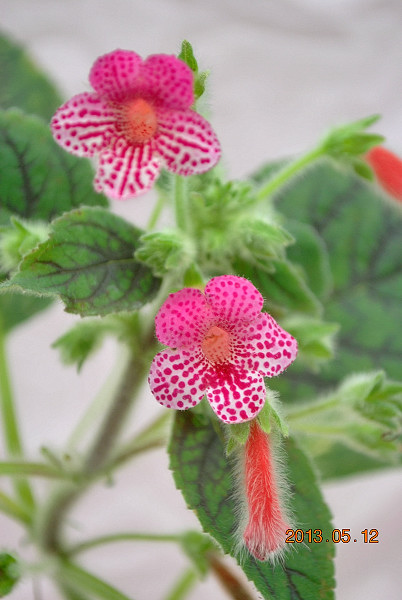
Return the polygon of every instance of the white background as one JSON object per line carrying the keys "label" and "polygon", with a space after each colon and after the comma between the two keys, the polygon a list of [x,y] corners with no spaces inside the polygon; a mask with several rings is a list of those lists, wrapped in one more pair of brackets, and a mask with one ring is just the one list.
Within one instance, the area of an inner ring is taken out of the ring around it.
{"label": "white background", "polygon": [[[53,77],[65,98],[88,89],[87,76],[95,57],[118,47],[133,50],[144,56],[155,53],[177,53],[183,38],[191,40],[201,67],[210,69],[209,98],[211,121],[221,141],[228,176],[241,178],[264,161],[301,152],[311,147],[322,133],[332,125],[379,112],[384,116],[378,128],[386,135],[389,148],[402,151],[402,117],[401,88],[402,64],[402,3],[398,0],[251,0],[151,0],[0,0],[0,26],[25,45],[43,68]],[[60,304],[32,320],[29,326],[17,329],[10,339],[9,353],[26,445],[33,458],[38,456],[42,443],[56,450],[63,446],[71,430],[115,363],[115,346],[110,341],[78,376],[73,368],[62,368],[50,344],[77,319],[64,313]],[[397,600],[400,591],[401,477],[394,471],[326,485],[323,490],[334,516],[334,527],[351,529],[352,534],[359,537],[362,529],[378,528],[380,544],[341,544],[337,545],[338,600]],[[100,486],[76,506],[70,524],[72,535],[83,537],[116,531],[175,531],[198,526],[174,487],[164,451],[158,451],[118,473],[114,487]],[[122,544],[85,554],[86,566],[111,581],[136,600],[161,600],[188,562],[173,545]],[[146,390],[127,425],[127,435],[162,411]],[[18,545],[22,556],[31,556],[19,528],[0,516],[0,548]],[[153,195],[115,206],[119,213],[139,224],[145,224]],[[214,579],[209,578],[195,589],[190,600],[224,600],[227,596]],[[10,595],[11,600],[32,600],[32,584],[26,580]],[[42,580],[42,600],[58,600],[57,592]]]}

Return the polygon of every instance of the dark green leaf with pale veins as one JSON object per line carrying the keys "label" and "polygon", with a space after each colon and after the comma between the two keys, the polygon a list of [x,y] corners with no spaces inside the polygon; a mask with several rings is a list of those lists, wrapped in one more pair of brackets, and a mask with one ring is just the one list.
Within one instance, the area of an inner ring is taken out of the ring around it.
{"label": "dark green leaf with pale veins", "polygon": [[[330,600],[334,598],[334,570],[332,561],[334,554],[334,543],[325,541],[331,534],[330,514],[319,490],[314,473],[306,457],[293,440],[287,440],[286,447],[290,480],[292,487],[291,505],[296,521],[302,529],[322,529],[324,541],[320,543],[294,544],[286,554],[284,564],[275,566],[257,561],[249,555],[240,563],[249,580],[253,581],[265,600],[309,600],[313,599]],[[181,490],[188,506],[195,511],[205,531],[214,537],[225,551],[239,559],[234,550],[235,542],[233,534],[237,527],[236,516],[236,502],[233,495],[234,485],[231,466],[224,452],[223,443],[206,417],[193,411],[177,412],[169,450],[171,466],[177,487]]]}
{"label": "dark green leaf with pale veins", "polygon": [[23,260],[18,271],[5,286],[41,295],[53,295],[60,296],[66,306],[66,311],[83,315],[103,315],[113,312],[136,309],[153,298],[159,288],[160,280],[153,277],[150,269],[133,258],[142,231],[115,215],[101,208],[82,208],[66,214],[54,221],[49,239],[40,245]]}

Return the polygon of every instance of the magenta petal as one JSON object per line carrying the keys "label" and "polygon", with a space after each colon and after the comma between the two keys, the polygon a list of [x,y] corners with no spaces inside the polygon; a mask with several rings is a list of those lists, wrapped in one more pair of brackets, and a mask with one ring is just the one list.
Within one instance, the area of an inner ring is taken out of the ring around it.
{"label": "magenta petal", "polygon": [[104,98],[110,101],[119,102],[133,95],[138,89],[138,78],[143,61],[139,55],[131,51],[121,50],[116,50],[98,58],[90,71],[89,80],[95,91]]}
{"label": "magenta petal", "polygon": [[128,143],[125,138],[121,136],[115,140],[111,146],[101,152],[98,168],[94,184],[96,191],[101,192],[114,199],[125,200],[139,195],[149,190],[158,174],[160,169],[159,161],[153,157],[152,147],[150,143],[138,146],[134,146]]}
{"label": "magenta petal", "polygon": [[155,137],[156,147],[164,162],[167,169],[177,174],[186,176],[205,172],[215,166],[221,155],[220,143],[210,125],[201,115],[190,110],[182,111],[157,109],[158,131]]}
{"label": "magenta petal", "polygon": [[58,109],[52,119],[51,124],[52,133],[57,143],[71,153],[80,156],[86,156],[91,157],[107,145],[112,137],[116,136],[115,120],[116,122],[115,112],[101,99],[95,94],[83,93],[73,97]]}
{"label": "magenta petal", "polygon": [[158,105],[170,109],[186,110],[194,103],[193,84],[193,74],[190,68],[182,61],[172,55],[167,55],[161,54],[149,56],[145,61],[141,69],[141,91]]}
{"label": "magenta petal", "polygon": [[211,314],[208,306],[203,295],[200,290],[193,288],[185,288],[177,292],[170,294],[160,309],[155,319],[156,335],[161,343],[173,347],[180,347],[199,344],[210,322]]}
{"label": "magenta petal", "polygon": [[152,363],[148,380],[151,390],[153,394],[159,403],[168,408],[183,410],[191,408],[200,402],[205,394],[205,390],[208,384],[208,375],[206,361],[198,360],[194,353],[183,350],[179,351],[169,350],[164,350],[155,356]]}
{"label": "magenta petal", "polygon": [[228,322],[232,324],[243,323],[253,320],[260,314],[263,304],[263,299],[260,293],[251,282],[244,278],[230,275],[225,275],[216,277],[210,280],[205,288],[205,293],[207,300],[210,304],[214,313],[220,320]]}
{"label": "magenta petal", "polygon": [[235,364],[248,369],[257,370],[267,377],[272,377],[280,374],[295,360],[297,353],[297,342],[290,334],[280,327],[272,317],[266,313],[262,313],[255,321],[246,326],[240,326],[235,329],[236,336],[241,340],[237,355],[235,358]]}
{"label": "magenta petal", "polygon": [[252,419],[259,413],[265,403],[266,393],[263,377],[260,373],[234,368],[223,374],[217,374],[216,380],[207,391],[207,398],[210,403],[212,408],[219,418],[225,422],[230,423],[241,423]]}

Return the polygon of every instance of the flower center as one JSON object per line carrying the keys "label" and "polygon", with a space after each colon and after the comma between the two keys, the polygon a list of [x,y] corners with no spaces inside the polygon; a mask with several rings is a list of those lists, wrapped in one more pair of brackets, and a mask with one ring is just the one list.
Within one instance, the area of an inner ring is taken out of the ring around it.
{"label": "flower center", "polygon": [[201,344],[201,348],[204,355],[211,363],[222,363],[227,362],[231,354],[229,333],[217,326],[212,326],[206,334]]}
{"label": "flower center", "polygon": [[157,127],[157,119],[154,109],[150,103],[141,98],[136,98],[126,104],[124,116],[125,116],[125,124],[126,134],[132,142],[139,144],[145,143],[147,141],[155,134]]}

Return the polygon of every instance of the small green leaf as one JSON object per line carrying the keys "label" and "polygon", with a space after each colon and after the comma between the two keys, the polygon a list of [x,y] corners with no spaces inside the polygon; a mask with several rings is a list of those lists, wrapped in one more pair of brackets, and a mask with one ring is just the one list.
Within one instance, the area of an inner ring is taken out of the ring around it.
{"label": "small green leaf", "polygon": [[397,464],[401,462],[400,448],[402,415],[402,383],[387,380],[383,372],[373,372],[359,375],[353,375],[345,379],[335,391],[315,401],[304,404],[292,410],[288,416],[293,430],[298,434],[300,441],[314,457],[320,467],[325,466],[330,469],[325,473],[327,477],[339,476],[353,472],[356,468],[354,463],[345,462],[344,452],[339,453],[340,446],[344,445],[352,450],[366,456],[380,466],[384,463]]}
{"label": "small green leaf", "polygon": [[12,271],[17,267],[23,256],[33,249],[48,237],[48,228],[46,224],[38,222],[32,222],[24,221],[15,217],[11,217],[9,226],[0,226],[0,267],[5,271]]}
{"label": "small green leaf", "polygon": [[180,53],[177,57],[187,64],[194,73],[198,73],[198,64],[194,56],[193,49],[191,43],[186,40],[183,40]]}
{"label": "small green leaf", "polygon": [[[237,526],[236,517],[237,511],[231,465],[224,453],[224,445],[207,418],[192,411],[177,411],[169,450],[171,466],[177,487],[181,490],[188,506],[195,511],[205,531],[215,538],[225,552],[235,557],[247,576],[255,585],[265,600],[288,600],[292,598],[307,600],[314,598],[329,600],[334,599],[334,570],[332,561],[334,554],[334,543],[325,543],[298,544],[296,550],[287,552],[283,563],[275,566],[257,561],[248,555],[241,560],[235,549],[233,534]],[[292,505],[296,521],[304,529],[322,529],[324,539],[331,535],[332,528],[329,511],[318,488],[314,472],[306,457],[293,440],[288,439],[286,443],[290,480],[293,486]]]}
{"label": "small green leaf", "polygon": [[205,71],[199,73],[197,59],[196,61],[191,43],[186,40],[183,40],[180,53],[179,52],[178,58],[180,59],[188,65],[192,71],[194,75],[194,95],[196,100],[202,96],[205,90],[205,83],[207,78],[210,72]]}
{"label": "small green leaf", "polygon": [[16,584],[20,578],[19,566],[16,559],[11,555],[7,553],[2,552],[0,555],[0,597],[4,597],[8,595],[13,589]]}
{"label": "small green leaf", "polygon": [[142,232],[131,224],[101,208],[83,208],[65,214],[53,223],[49,239],[24,258],[17,273],[3,287],[44,295],[60,296],[66,305],[66,311],[86,316],[93,315],[104,315],[114,312],[136,309],[148,302],[154,297],[160,286],[160,280],[153,277],[151,271],[133,258]]}
{"label": "small green leaf", "polygon": [[384,142],[384,137],[378,134],[366,133],[365,130],[379,120],[379,115],[373,115],[354,122],[336,127],[327,134],[322,144],[324,151],[336,159],[347,162],[366,153],[373,147],[379,145]]}
{"label": "small green leaf", "polygon": [[189,266],[193,258],[194,250],[189,240],[179,232],[173,231],[164,231],[141,235],[140,241],[140,245],[135,254],[136,259],[150,267],[155,276],[162,276],[171,271],[183,271]]}
{"label": "small green leaf", "polygon": [[17,107],[28,113],[33,113],[48,121],[62,101],[58,93],[50,82],[32,61],[22,47],[4,35],[0,35],[0,69],[1,75],[0,98],[0,107],[4,109],[13,107]]}

